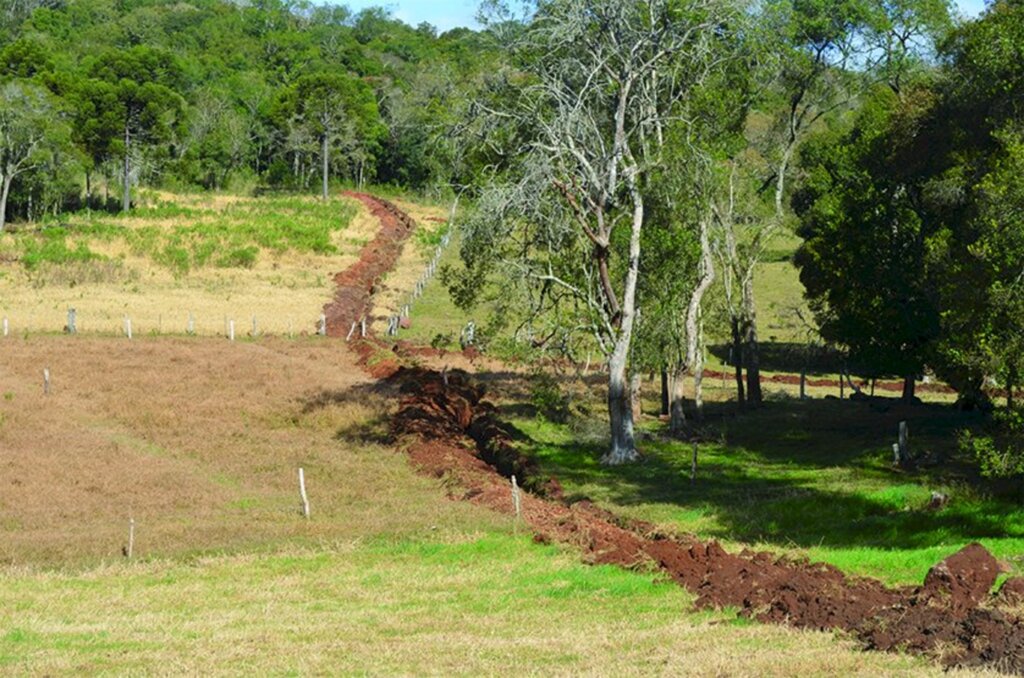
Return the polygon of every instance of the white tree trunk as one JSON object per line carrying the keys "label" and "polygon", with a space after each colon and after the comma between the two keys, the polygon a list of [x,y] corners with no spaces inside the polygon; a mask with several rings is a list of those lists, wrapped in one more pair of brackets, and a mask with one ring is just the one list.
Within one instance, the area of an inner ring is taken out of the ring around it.
{"label": "white tree trunk", "polygon": [[328,186],[329,176],[329,158],[328,137],[326,133],[322,135],[321,144],[322,176],[322,199],[326,202],[329,196],[329,190]]}
{"label": "white tree trunk", "polygon": [[710,241],[708,221],[702,219],[700,223],[701,271],[698,283],[691,295],[686,313],[686,322],[687,342],[685,364],[678,367],[673,379],[673,394],[671,408],[670,432],[677,435],[684,432],[686,423],[683,405],[685,374],[689,371],[694,378],[695,390],[695,400],[702,404],[700,391],[703,368],[702,337],[703,325],[700,319],[703,299],[715,278],[713,254]]}
{"label": "white tree trunk", "polygon": [[10,173],[5,173],[2,180],[2,187],[0,187],[0,233],[4,232],[6,221],[6,209],[10,187],[13,177]]}
{"label": "white tree trunk", "polygon": [[639,456],[635,446],[634,424],[628,386],[627,370],[636,311],[636,295],[640,256],[640,238],[644,215],[644,201],[634,183],[631,187],[634,208],[630,244],[628,268],[621,309],[621,323],[609,364],[609,385],[608,400],[611,431],[611,448],[601,461],[606,464],[616,465],[635,461]]}

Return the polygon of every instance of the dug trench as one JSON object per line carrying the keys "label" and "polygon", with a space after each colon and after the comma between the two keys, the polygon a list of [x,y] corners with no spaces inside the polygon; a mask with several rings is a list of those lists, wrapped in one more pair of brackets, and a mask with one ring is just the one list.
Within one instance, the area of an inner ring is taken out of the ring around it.
{"label": "dug trench", "polygon": [[[1002,567],[982,545],[971,544],[932,567],[921,586],[890,588],[875,579],[848,576],[833,566],[748,550],[733,555],[717,544],[662,531],[650,524],[620,518],[587,500],[568,502],[556,480],[542,478],[536,466],[515,447],[512,429],[500,420],[498,410],[464,371],[445,373],[403,365],[423,350],[370,337],[350,343],[364,369],[399,393],[398,408],[391,421],[391,434],[421,472],[444,480],[451,497],[504,513],[515,512],[509,479],[514,474],[526,491],[520,497],[520,517],[540,542],[555,542],[576,547],[588,562],[659,571],[696,595],[697,608],[736,608],[744,617],[806,629],[846,631],[860,639],[866,649],[909,652],[929,656],[947,666],[981,666],[1024,676],[1024,623],[1007,608],[1024,600],[1024,578],[1009,578],[997,593],[991,593]],[[394,215],[389,207],[368,202],[384,223],[382,231],[394,234],[364,251],[368,256],[358,275],[338,275],[339,287],[347,282],[358,287],[337,291],[344,320],[371,312],[372,286],[387,270],[380,267],[396,260],[403,241],[401,227],[411,230],[411,222]]]}

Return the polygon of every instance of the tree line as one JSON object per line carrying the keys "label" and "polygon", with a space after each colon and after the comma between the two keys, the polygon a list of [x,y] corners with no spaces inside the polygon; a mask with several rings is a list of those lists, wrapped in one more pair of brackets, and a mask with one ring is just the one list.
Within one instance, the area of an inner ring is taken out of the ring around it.
{"label": "tree line", "polygon": [[325,194],[330,181],[391,183],[422,190],[449,185],[458,166],[445,135],[458,111],[448,103],[460,100],[490,59],[485,39],[474,31],[454,30],[440,36],[431,25],[409,27],[378,8],[354,14],[345,7],[279,0],[236,3],[223,0],[16,0],[0,16],[0,231],[11,218],[31,221],[77,207],[116,204],[130,210],[132,187],[141,184],[222,189],[233,186],[303,189],[318,185]]}

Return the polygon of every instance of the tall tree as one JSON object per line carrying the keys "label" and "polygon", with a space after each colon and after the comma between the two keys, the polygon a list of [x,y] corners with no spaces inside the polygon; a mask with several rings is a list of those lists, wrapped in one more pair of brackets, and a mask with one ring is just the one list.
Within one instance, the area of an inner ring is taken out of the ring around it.
{"label": "tall tree", "polygon": [[93,110],[100,113],[96,133],[97,144],[109,150],[112,155],[121,157],[122,165],[122,211],[130,211],[134,164],[146,147],[171,140],[183,121],[184,99],[174,90],[183,88],[183,77],[176,61],[170,53],[142,46],[137,46],[124,50],[111,50],[97,57],[90,69],[91,82],[85,86],[84,96],[93,103]]}
{"label": "tall tree", "polygon": [[502,130],[492,142],[510,152],[505,158],[511,171],[496,174],[463,248],[470,275],[481,272],[482,263],[500,261],[501,270],[533,292],[537,310],[546,313],[557,299],[576,311],[553,320],[569,327],[589,329],[608,363],[608,408],[612,441],[603,462],[617,465],[637,458],[628,375],[638,312],[637,299],[644,225],[647,220],[647,182],[663,161],[667,131],[674,125],[687,123],[686,103],[720,62],[725,27],[740,17],[728,3],[707,1],[671,2],[664,0],[562,0],[541,3],[523,32],[516,32],[513,59],[520,69],[507,75],[511,97],[487,109]]}
{"label": "tall tree", "polygon": [[5,229],[7,207],[13,182],[18,178],[40,170],[52,163],[55,153],[67,149],[70,143],[67,125],[61,119],[61,115],[52,97],[47,91],[32,83],[23,81],[12,81],[0,86],[0,233]]}

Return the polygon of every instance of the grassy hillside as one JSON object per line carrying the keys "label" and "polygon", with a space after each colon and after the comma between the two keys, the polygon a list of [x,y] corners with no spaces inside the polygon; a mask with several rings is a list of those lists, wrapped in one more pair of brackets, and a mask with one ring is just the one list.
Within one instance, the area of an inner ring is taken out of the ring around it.
{"label": "grassy hillside", "polygon": [[361,247],[376,233],[376,222],[357,202],[341,198],[325,203],[306,197],[251,198],[225,195],[186,195],[151,193],[145,206],[127,215],[84,213],[26,228],[0,239],[0,315],[8,317],[12,332],[56,332],[64,326],[68,307],[77,309],[80,332],[121,333],[124,315],[132,319],[134,333],[185,333],[190,312],[194,317],[196,334],[224,335],[228,319],[236,320],[238,335],[251,331],[252,317],[257,318],[257,330],[280,334],[314,331],[322,306],[333,296],[332,275],[350,265]]}

